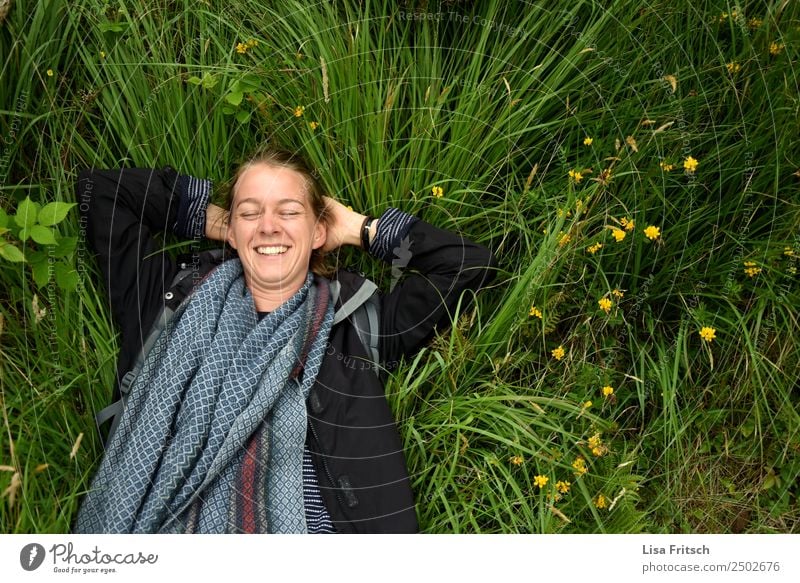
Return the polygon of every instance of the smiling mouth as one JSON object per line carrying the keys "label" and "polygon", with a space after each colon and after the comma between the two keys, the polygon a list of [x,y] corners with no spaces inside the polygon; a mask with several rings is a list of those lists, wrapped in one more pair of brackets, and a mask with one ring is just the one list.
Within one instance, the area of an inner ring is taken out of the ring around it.
{"label": "smiling mouth", "polygon": [[263,255],[272,256],[284,254],[288,250],[288,246],[279,245],[274,246],[264,246],[256,247],[255,249],[258,254]]}

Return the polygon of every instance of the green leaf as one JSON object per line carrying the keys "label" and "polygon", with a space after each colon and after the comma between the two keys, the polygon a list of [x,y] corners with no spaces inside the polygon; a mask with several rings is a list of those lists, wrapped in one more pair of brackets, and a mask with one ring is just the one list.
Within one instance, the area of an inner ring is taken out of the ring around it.
{"label": "green leaf", "polygon": [[225,100],[230,104],[234,106],[238,106],[242,102],[243,98],[243,92],[232,92],[226,95]]}
{"label": "green leaf", "polygon": [[45,245],[56,245],[57,243],[52,229],[38,224],[30,227],[30,234],[32,239],[37,243]]}
{"label": "green leaf", "polygon": [[247,123],[250,119],[251,115],[249,111],[241,110],[236,113],[235,117],[238,122],[242,124]]}
{"label": "green leaf", "polygon": [[38,211],[38,204],[32,201],[27,197],[17,206],[17,212],[14,218],[17,225],[21,227],[30,227],[37,223],[36,222]]}
{"label": "green leaf", "polygon": [[63,263],[57,263],[55,266],[55,278],[56,282],[61,289],[67,291],[76,291],[79,281],[79,276],[76,270],[70,265]]}
{"label": "green leaf", "polygon": [[0,227],[0,235],[6,234],[5,233],[10,231],[10,229],[4,227]]}
{"label": "green leaf", "polygon": [[41,288],[45,287],[48,283],[50,274],[49,267],[49,262],[46,260],[40,260],[34,263],[31,260],[31,266],[33,278],[36,284]]}
{"label": "green leaf", "polygon": [[25,258],[22,252],[15,246],[11,244],[5,243],[0,242],[0,255],[7,260],[13,262],[24,262]]}
{"label": "green leaf", "polygon": [[222,113],[225,115],[231,115],[236,112],[236,109],[228,105],[223,105],[222,108]]}
{"label": "green leaf", "polygon": [[56,202],[52,202],[43,207],[39,214],[38,221],[41,225],[52,226],[57,224],[64,220],[64,219],[71,208],[77,205],[76,203]]}
{"label": "green leaf", "polygon": [[196,85],[200,85],[203,81],[199,78],[201,77],[193,76],[189,78],[188,77],[187,82]]}
{"label": "green leaf", "polygon": [[218,82],[218,78],[215,76],[207,73],[203,75],[202,83],[203,87],[208,90],[212,89],[216,86]]}
{"label": "green leaf", "polygon": [[0,227],[4,228],[7,227],[8,223],[8,216],[6,212],[1,208],[0,209]]}
{"label": "green leaf", "polygon": [[261,80],[259,76],[254,74],[247,74],[242,77],[240,86],[243,91],[247,92],[251,92],[257,89],[261,86]]}
{"label": "green leaf", "polygon": [[64,257],[74,252],[77,246],[78,237],[61,237],[57,242],[57,246],[52,251],[52,255],[55,257]]}
{"label": "green leaf", "polygon": [[30,236],[30,229],[23,227],[18,231],[17,238],[22,242],[26,241]]}
{"label": "green leaf", "polygon": [[107,32],[119,33],[124,32],[127,27],[126,23],[109,22],[98,24],[99,31],[104,33]]}

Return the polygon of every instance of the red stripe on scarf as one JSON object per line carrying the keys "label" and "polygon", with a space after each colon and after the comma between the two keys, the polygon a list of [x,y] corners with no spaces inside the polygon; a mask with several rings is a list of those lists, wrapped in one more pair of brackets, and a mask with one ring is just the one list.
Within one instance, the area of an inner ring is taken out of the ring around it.
{"label": "red stripe on scarf", "polygon": [[247,447],[241,471],[241,486],[242,522],[241,526],[242,532],[251,534],[256,532],[256,520],[255,516],[256,508],[255,491],[256,483],[256,468],[259,442],[258,437],[260,432],[256,431],[250,438]]}

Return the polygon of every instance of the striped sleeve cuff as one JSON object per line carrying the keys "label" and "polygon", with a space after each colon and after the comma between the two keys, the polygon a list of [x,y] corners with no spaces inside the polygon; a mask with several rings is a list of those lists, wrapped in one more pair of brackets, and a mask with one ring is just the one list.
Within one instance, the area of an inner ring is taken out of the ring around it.
{"label": "striped sleeve cuff", "polygon": [[412,225],[418,221],[418,218],[394,208],[388,208],[379,219],[376,235],[369,246],[368,252],[373,255],[387,262],[387,263],[392,261],[394,249],[400,246],[400,242],[408,233]]}
{"label": "striped sleeve cuff", "polygon": [[208,205],[212,187],[211,180],[199,179],[192,176],[180,175],[177,182],[180,198],[177,219],[173,229],[176,235],[186,239],[202,239],[205,234],[206,210]]}

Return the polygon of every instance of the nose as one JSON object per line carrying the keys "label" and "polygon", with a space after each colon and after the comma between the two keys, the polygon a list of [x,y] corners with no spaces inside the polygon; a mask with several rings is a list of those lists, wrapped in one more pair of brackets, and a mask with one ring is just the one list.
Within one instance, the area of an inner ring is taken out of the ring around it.
{"label": "nose", "polygon": [[275,216],[273,212],[269,211],[265,211],[262,216],[259,223],[259,228],[262,233],[267,234],[271,234],[279,232],[279,221],[277,221]]}

